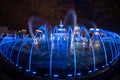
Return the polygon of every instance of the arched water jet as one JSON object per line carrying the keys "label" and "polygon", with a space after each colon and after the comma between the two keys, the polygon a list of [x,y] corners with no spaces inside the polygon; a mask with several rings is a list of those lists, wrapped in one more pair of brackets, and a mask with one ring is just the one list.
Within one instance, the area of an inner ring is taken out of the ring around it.
{"label": "arched water jet", "polygon": [[[31,46],[29,59],[29,65],[27,70],[25,71],[30,72],[31,70],[31,64],[32,58],[33,50],[35,43],[34,45],[34,40],[37,38],[38,32],[36,32],[35,36],[34,36],[32,45]],[[42,29],[44,32],[45,36],[47,40],[47,44],[49,48],[49,44],[47,31],[46,26],[42,25],[44,26],[41,26],[37,29],[40,30]]]}
{"label": "arched water jet", "polygon": [[[72,28],[71,27],[70,25],[68,28],[68,40],[67,45],[71,45],[73,40],[73,35],[72,37],[73,32]],[[71,39],[72,38],[72,41]],[[68,49],[68,46],[67,47]]]}
{"label": "arched water jet", "polygon": [[[109,43],[111,52],[112,57],[111,60],[112,62],[114,58],[113,54],[113,50],[112,45],[109,39]],[[108,31],[106,34],[107,34],[107,37],[109,37]],[[103,30],[102,29],[102,31],[103,31]],[[105,32],[104,31],[104,33],[105,33]]]}
{"label": "arched water jet", "polygon": [[31,64],[32,56],[33,52],[34,42],[32,42],[32,45],[30,51],[29,55],[30,53],[29,60],[29,64],[28,62],[29,66],[28,64],[28,69],[25,70],[28,72],[32,71],[31,70]]}
{"label": "arched water jet", "polygon": [[21,51],[24,45],[28,43],[26,41],[24,42],[23,43],[20,47],[19,51],[18,52],[17,59],[16,62],[17,60],[16,65],[19,66],[19,60]]}
{"label": "arched water jet", "polygon": [[50,54],[50,77],[52,77],[52,55],[53,57],[52,53],[53,55],[52,49],[52,45],[51,43]]}
{"label": "arched water jet", "polygon": [[69,38],[74,38],[72,37],[73,31],[71,27],[72,26],[68,26],[68,28]]}
{"label": "arched water jet", "polygon": [[90,44],[92,44],[91,46],[92,48],[93,60],[94,67],[93,70],[95,71],[96,70],[96,66],[95,57],[95,52],[93,47],[93,43],[92,42],[90,38],[90,35],[88,34],[90,34],[84,26],[82,26],[80,30],[80,34],[83,29],[87,34],[89,41],[90,39]]}
{"label": "arched water jet", "polygon": [[[99,37],[102,44],[103,50],[104,50],[105,60],[105,64],[107,67],[108,64],[107,59],[107,55],[105,46],[103,41],[101,37],[100,38],[100,34],[98,34],[98,38]],[[90,35],[91,32],[95,32],[99,32],[99,28],[97,31],[97,28],[93,28],[93,30],[90,30],[89,33]],[[94,33],[93,37],[95,34],[96,33]]]}
{"label": "arched water jet", "polygon": [[16,41],[12,48],[10,55],[10,61],[12,61],[12,57],[13,51],[15,47],[19,42],[19,41],[20,40]]}
{"label": "arched water jet", "polygon": [[67,14],[65,17],[63,25],[66,26],[72,26],[72,28],[73,30],[75,25],[76,27],[77,18],[76,11],[75,13],[74,9],[71,9]]}
{"label": "arched water jet", "polygon": [[9,53],[8,52],[10,47],[13,42],[10,42],[6,50],[6,56],[9,60],[8,55]]}
{"label": "arched water jet", "polygon": [[[106,50],[104,43],[100,35],[98,34],[99,37],[103,46],[103,48],[105,56],[105,62],[106,64],[104,65],[108,66],[108,63]],[[95,30],[96,32],[96,29]]]}
{"label": "arched water jet", "polygon": [[5,54],[6,50],[7,46],[8,48],[9,40],[4,48],[4,53],[3,51],[4,55],[7,55]]}
{"label": "arched water jet", "polygon": [[58,27],[56,25],[54,28],[54,32],[53,33],[57,32]]}
{"label": "arched water jet", "polygon": [[117,39],[114,38],[117,38],[116,33],[113,33],[113,37],[116,45],[117,51],[117,55],[118,57],[119,51],[118,44],[116,43],[118,43]]}
{"label": "arched water jet", "polygon": [[[94,30],[88,32],[85,25],[84,24],[77,29],[79,34],[78,35],[80,36],[75,36],[75,31],[76,23],[77,18],[75,13],[72,9],[65,18],[64,22],[64,26],[62,23],[57,27],[57,26],[51,31],[51,35],[49,35],[49,30],[47,25],[40,24],[39,22],[39,18],[33,18],[28,22],[29,28],[31,32],[30,33],[32,37],[26,38],[17,38],[16,36],[16,40],[14,37],[8,38],[0,43],[0,52],[4,55],[6,59],[9,58],[9,54],[11,55],[10,60],[14,59],[15,58],[16,60],[15,65],[20,68],[19,69],[24,71],[24,69],[31,74],[35,76],[43,77],[44,78],[49,77],[52,79],[56,78],[61,79],[73,78],[76,79],[76,77],[80,78],[90,74],[98,73],[102,71],[103,72],[108,66],[101,67],[101,65],[106,65],[110,63],[108,61],[114,60],[112,59],[115,58],[113,57],[118,58],[120,50],[120,36],[118,41],[118,38],[114,38],[117,36],[115,33],[107,31],[103,31],[102,29],[97,28],[97,27],[94,23],[90,22],[89,23],[93,28]],[[45,34],[45,42],[43,39],[39,40],[40,36],[37,35],[40,35],[39,30],[44,32],[42,33]],[[81,42],[83,44],[84,42],[89,43],[90,41],[90,46],[86,45],[85,46],[81,46]],[[96,48],[94,44],[96,44],[97,41],[101,42],[101,45],[96,45],[100,48]],[[83,31],[85,32],[85,39],[81,39],[82,35],[84,35],[82,32]],[[99,39],[97,35],[98,40],[97,38],[96,40],[96,32],[99,33]],[[90,34],[88,34],[92,32],[94,33],[92,39]],[[100,49],[98,51],[101,49],[100,53],[94,50],[96,49]],[[12,52],[14,51],[18,52],[17,56]],[[21,44],[19,41],[17,45],[17,40],[19,40],[23,41]],[[37,20],[38,20],[38,25],[33,22]],[[102,33],[107,36],[102,37],[101,33]],[[75,38],[80,38],[80,40],[76,40]],[[53,39],[56,35],[57,39]],[[109,43],[108,47],[107,48],[107,43]],[[72,44],[72,48],[68,49],[71,46]],[[109,37],[108,40],[105,38]],[[88,71],[88,69],[92,69],[91,68],[93,69]],[[37,29],[37,31],[35,30],[33,29]],[[112,65],[111,64],[113,61],[109,64]],[[13,48],[12,49],[12,50],[9,49]],[[25,49],[28,48],[28,50]],[[66,27],[68,28],[63,28]],[[91,53],[93,54],[88,54]]]}
{"label": "arched water jet", "polygon": [[7,44],[6,45],[4,48],[3,52],[5,57],[6,57],[7,53],[8,52],[6,52],[10,44],[14,39],[9,38],[5,38],[5,40],[4,38],[1,45]]}
{"label": "arched water jet", "polygon": [[44,24],[46,24],[47,28],[52,27],[48,21],[42,18],[33,16],[29,19],[28,24],[28,26],[30,34],[32,38],[35,38],[36,32],[35,33],[36,29],[38,29],[38,27]]}
{"label": "arched water jet", "polygon": [[116,42],[116,41],[113,36],[113,33],[110,32],[110,34],[111,38],[114,43],[115,52],[115,60],[117,57],[117,53],[118,53],[116,45],[117,46],[116,44],[115,46]]}

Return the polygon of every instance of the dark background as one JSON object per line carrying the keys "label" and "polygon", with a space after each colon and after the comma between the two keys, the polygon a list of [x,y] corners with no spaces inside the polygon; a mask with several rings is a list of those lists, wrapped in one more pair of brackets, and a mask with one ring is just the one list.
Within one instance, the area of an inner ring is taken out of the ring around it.
{"label": "dark background", "polygon": [[70,9],[73,8],[76,10],[77,17],[77,21],[79,22],[86,21],[94,21],[99,27],[110,30],[110,31],[114,31],[118,33],[120,32],[120,19],[119,21],[120,15],[120,0],[0,0],[0,26],[8,26],[10,30],[11,29],[19,29],[28,28],[27,25],[28,21],[31,16],[36,16],[41,17],[47,20],[52,25],[59,24],[59,20],[62,19],[64,19],[65,16]]}

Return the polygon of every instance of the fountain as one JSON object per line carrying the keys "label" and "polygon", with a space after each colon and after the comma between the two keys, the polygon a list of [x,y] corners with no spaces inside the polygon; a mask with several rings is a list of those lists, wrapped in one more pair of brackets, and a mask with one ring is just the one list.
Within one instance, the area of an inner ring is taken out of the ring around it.
{"label": "fountain", "polygon": [[[28,22],[29,30],[31,37],[24,38],[16,37],[17,36],[12,37],[8,36],[3,39],[0,44],[0,51],[1,53],[8,62],[14,66],[14,65],[19,69],[26,72],[26,73],[30,73],[36,76],[46,78],[50,77],[51,78],[56,78],[63,79],[76,77],[80,78],[90,74],[95,74],[103,70],[113,64],[120,54],[120,36],[114,32],[112,32],[102,29],[98,28],[94,23],[90,21],[90,23],[94,26],[89,29],[83,24],[82,25],[76,24],[77,20],[77,18],[74,10],[70,10],[65,18],[64,23],[63,25],[62,20],[60,20],[60,24],[55,26],[54,26],[53,30],[48,29],[48,25],[46,23],[37,25],[33,24],[34,20],[38,20],[40,19],[36,17],[32,17]],[[34,26],[38,26],[35,29]],[[70,17],[70,22],[69,20]]]}

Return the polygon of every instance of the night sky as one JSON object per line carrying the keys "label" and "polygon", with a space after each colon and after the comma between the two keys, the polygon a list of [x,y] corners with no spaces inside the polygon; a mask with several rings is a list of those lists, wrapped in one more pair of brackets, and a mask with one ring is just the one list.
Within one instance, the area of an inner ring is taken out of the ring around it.
{"label": "night sky", "polygon": [[110,30],[110,31],[114,31],[118,33],[120,32],[120,15],[120,5],[119,7],[120,0],[1,0],[0,3],[0,25],[3,26],[5,26],[4,25],[9,27],[9,29],[19,29],[28,28],[27,25],[28,21],[31,16],[37,16],[47,20],[51,25],[58,24],[60,19],[64,19],[64,18],[67,13],[71,8],[75,9],[76,13],[78,18],[77,19],[78,22],[90,21],[94,21],[98,26],[99,27]]}

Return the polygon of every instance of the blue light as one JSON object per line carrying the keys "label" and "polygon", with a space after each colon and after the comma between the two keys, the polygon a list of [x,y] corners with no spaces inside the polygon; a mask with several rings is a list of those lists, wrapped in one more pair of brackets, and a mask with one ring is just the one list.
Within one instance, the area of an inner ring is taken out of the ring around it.
{"label": "blue light", "polygon": [[59,77],[60,76],[56,74],[52,75],[55,77]]}
{"label": "blue light", "polygon": [[15,65],[18,66],[18,64]]}
{"label": "blue light", "polygon": [[61,28],[63,29],[59,28],[58,31],[65,31],[65,29]]}
{"label": "blue light", "polygon": [[109,64],[106,64],[107,67]]}
{"label": "blue light", "polygon": [[58,37],[57,39],[59,42],[60,38],[60,37]]}
{"label": "blue light", "polygon": [[69,74],[66,76],[71,77],[72,77],[72,74]]}
{"label": "blue light", "polygon": [[45,39],[45,35],[43,33],[42,39],[43,37],[43,41]]}
{"label": "blue light", "polygon": [[34,39],[34,44],[38,44],[38,43],[37,39]]}
{"label": "blue light", "polygon": [[92,73],[92,70],[89,70],[88,73]]}
{"label": "blue light", "polygon": [[103,68],[105,68],[104,64],[102,67]]}
{"label": "blue light", "polygon": [[38,73],[34,71],[31,73],[36,74]]}
{"label": "blue light", "polygon": [[26,69],[26,72],[30,72],[30,70]]}
{"label": "blue light", "polygon": [[22,69],[21,65],[20,67],[19,65],[19,69]]}
{"label": "blue light", "polygon": [[82,74],[80,73],[75,74],[78,76],[79,76]]}
{"label": "blue light", "polygon": [[94,69],[97,71],[98,71],[98,68]]}

